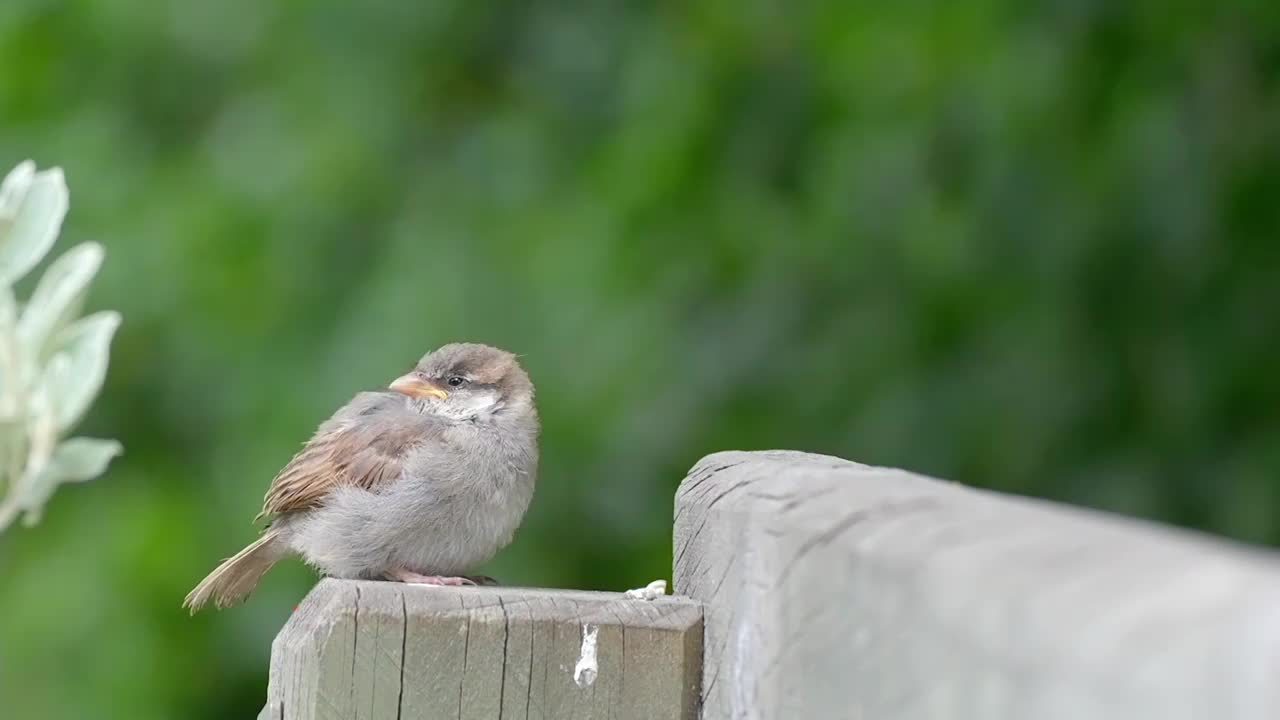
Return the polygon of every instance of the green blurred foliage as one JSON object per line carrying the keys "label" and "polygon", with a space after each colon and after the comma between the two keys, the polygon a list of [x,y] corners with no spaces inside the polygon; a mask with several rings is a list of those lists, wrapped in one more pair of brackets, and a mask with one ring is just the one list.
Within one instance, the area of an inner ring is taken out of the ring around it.
{"label": "green blurred foliage", "polygon": [[1280,540],[1280,40],[1280,4],[1259,2],[1078,1],[573,3],[547,2],[8,0],[0,4],[0,168],[28,158],[65,167],[73,198],[64,241],[101,240],[109,255],[88,307],[123,311],[106,390],[82,431],[123,440],[126,451],[103,479],[56,496],[41,526],[0,537],[0,691],[7,718],[251,718],[263,700],[270,640],[313,580],[297,562],[279,566],[245,607],[187,618],[180,598],[215,562],[247,543],[266,482],[324,417],[359,389],[383,384],[430,348],[456,338],[491,342],[520,352],[538,385],[545,426],[540,487],[524,530],[486,571],[510,583],[621,589],[669,575],[671,496],[684,471],[705,452],[787,446],[1159,519],[1267,544]]}

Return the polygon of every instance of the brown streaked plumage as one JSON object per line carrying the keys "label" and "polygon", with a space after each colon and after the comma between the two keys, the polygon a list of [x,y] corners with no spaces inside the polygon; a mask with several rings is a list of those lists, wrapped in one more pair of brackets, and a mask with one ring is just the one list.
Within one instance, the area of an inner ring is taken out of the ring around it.
{"label": "brown streaked plumage", "polygon": [[314,508],[336,487],[343,485],[376,491],[398,478],[403,471],[402,459],[410,448],[427,440],[417,428],[401,426],[382,429],[372,426],[353,425],[345,428],[318,431],[274,478],[264,499],[264,506],[254,521],[272,516]]}

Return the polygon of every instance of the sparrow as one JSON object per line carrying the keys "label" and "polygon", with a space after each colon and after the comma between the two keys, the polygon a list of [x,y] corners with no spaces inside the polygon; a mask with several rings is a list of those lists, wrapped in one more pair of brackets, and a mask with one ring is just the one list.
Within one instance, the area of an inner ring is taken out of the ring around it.
{"label": "sparrow", "polygon": [[539,426],[533,384],[512,353],[482,344],[454,343],[426,354],[413,369],[379,391],[361,392],[329,418],[272,481],[257,519],[270,521],[257,540],[219,565],[187,595],[183,604],[194,613],[211,600],[221,609],[248,597],[266,571],[286,556],[299,556],[324,575],[341,578],[387,580],[430,585],[476,584],[461,573],[487,560],[510,543],[530,503],[536,480]]}

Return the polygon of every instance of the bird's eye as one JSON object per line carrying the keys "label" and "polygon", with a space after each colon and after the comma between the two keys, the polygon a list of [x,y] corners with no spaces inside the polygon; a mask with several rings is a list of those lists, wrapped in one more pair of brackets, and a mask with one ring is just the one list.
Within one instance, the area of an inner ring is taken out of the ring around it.
{"label": "bird's eye", "polygon": [[447,378],[446,383],[451,387],[457,388],[462,386],[466,384],[467,380],[460,376],[454,375]]}

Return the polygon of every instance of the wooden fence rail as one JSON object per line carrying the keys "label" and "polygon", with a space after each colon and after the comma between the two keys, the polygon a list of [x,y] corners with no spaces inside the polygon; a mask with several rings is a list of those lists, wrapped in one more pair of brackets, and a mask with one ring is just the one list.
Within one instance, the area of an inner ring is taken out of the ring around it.
{"label": "wooden fence rail", "polygon": [[726,453],[703,458],[681,485],[676,498],[674,577],[677,595],[646,602],[611,593],[509,588],[426,588],[387,583],[325,580],[318,584],[273,644],[268,702],[259,718],[404,718],[686,719],[1037,720],[1273,720],[1280,718],[1280,563],[1276,554],[1129,519],[966,488],[896,470],[794,452]]}
{"label": "wooden fence rail", "polygon": [[704,719],[859,718],[873,720],[1275,720],[1280,717],[1280,562],[1274,554],[1120,517],[976,490],[899,471],[792,452],[727,453],[708,456],[693,469],[677,492],[675,590],[705,603]]}

